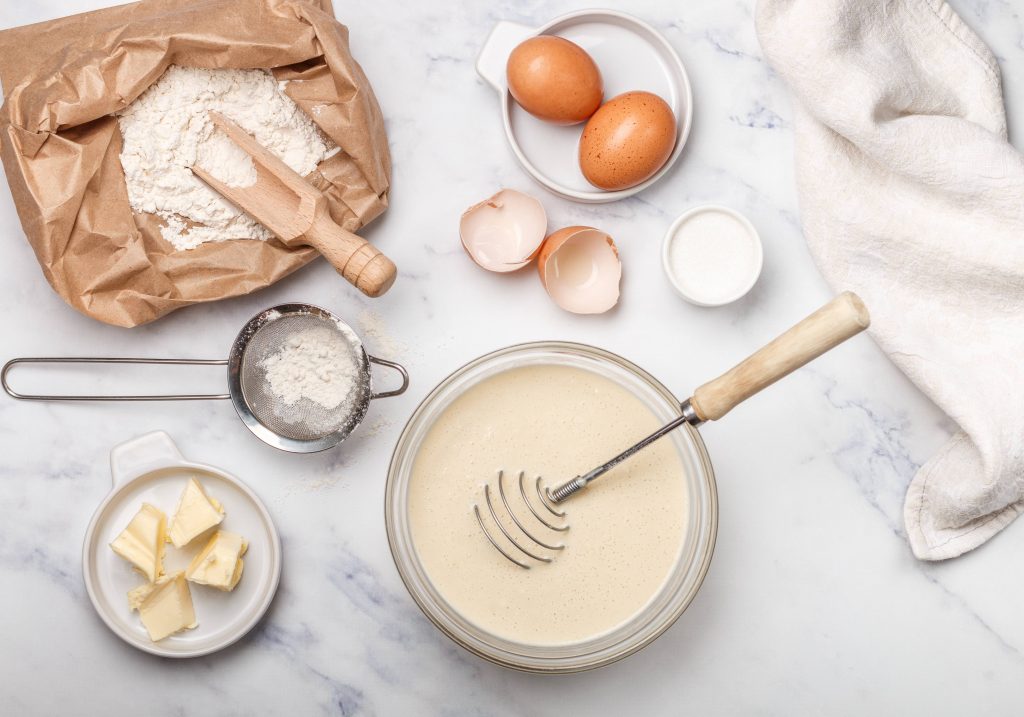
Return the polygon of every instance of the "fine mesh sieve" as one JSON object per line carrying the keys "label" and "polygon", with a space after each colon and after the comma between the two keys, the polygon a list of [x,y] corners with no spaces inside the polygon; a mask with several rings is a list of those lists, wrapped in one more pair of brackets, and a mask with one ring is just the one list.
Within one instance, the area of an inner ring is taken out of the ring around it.
{"label": "fine mesh sieve", "polygon": [[[285,304],[262,312],[249,321],[236,338],[228,360],[229,390],[236,411],[252,432],[267,443],[293,452],[311,452],[331,447],[347,437],[364,418],[371,400],[401,394],[408,386],[408,377],[404,368],[395,363],[367,355],[359,338],[350,327],[328,311],[308,304]],[[353,370],[352,389],[344,400],[335,407],[326,407],[306,397],[287,405],[271,391],[266,376],[265,362],[279,352],[291,338],[316,331],[337,341],[334,347]],[[400,373],[403,382],[398,390],[379,393],[372,392],[371,363],[387,366]]]}
{"label": "fine mesh sieve", "polygon": [[[291,452],[314,452],[333,447],[346,438],[360,423],[365,416],[371,400],[399,395],[408,388],[408,374],[400,364],[367,355],[359,338],[351,328],[327,310],[309,304],[291,303],[270,308],[254,316],[235,337],[227,360],[120,358],[18,358],[8,361],[0,372],[0,380],[5,391],[14,398],[24,400],[96,401],[203,400],[230,399],[238,415],[254,435],[270,445]],[[28,395],[15,392],[8,383],[8,373],[18,363],[100,363],[198,365],[227,365],[229,394],[124,395]],[[312,332],[319,337],[322,345],[335,352],[331,365],[351,386],[337,405],[324,405],[304,396],[288,403],[272,390],[267,377],[266,361],[277,356],[279,361],[287,357],[279,353],[296,337],[309,336]],[[374,393],[372,389],[371,362],[394,369],[401,376],[401,386],[394,390]]]}
{"label": "fine mesh sieve", "polygon": [[[352,341],[330,320],[324,320],[313,314],[298,314],[284,317],[266,324],[252,335],[242,353],[240,372],[241,392],[247,407],[263,425],[277,434],[296,440],[317,440],[326,435],[341,431],[350,432],[368,405],[370,396],[368,361],[358,339]],[[322,334],[328,332],[337,344],[331,348],[342,353],[345,360],[357,368],[357,375],[353,381],[351,395],[336,407],[329,408],[304,396],[293,404],[282,404],[281,399],[273,394],[266,375],[265,361],[276,355],[294,336],[312,333]]]}

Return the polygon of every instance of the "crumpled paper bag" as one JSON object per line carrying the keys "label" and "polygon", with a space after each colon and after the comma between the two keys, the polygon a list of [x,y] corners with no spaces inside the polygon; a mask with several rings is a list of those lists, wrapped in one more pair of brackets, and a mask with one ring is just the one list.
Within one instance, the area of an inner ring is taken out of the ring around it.
{"label": "crumpled paper bag", "polygon": [[277,241],[244,240],[207,243],[189,251],[178,251],[159,235],[160,219],[131,212],[120,158],[121,138],[115,114],[144,92],[172,64],[210,68],[271,68],[278,80],[288,80],[285,91],[342,150],[324,162],[309,180],[327,193],[333,219],[352,232],[385,211],[389,187],[390,161],[381,111],[369,83],[349,51],[347,29],[335,20],[329,0],[144,0],[140,2],[0,32],[0,77],[6,96],[0,112],[0,155],[25,233],[51,286],[70,306],[102,322],[129,327],[152,321],[182,306],[246,294],[270,285],[318,256],[311,248],[289,249]]}

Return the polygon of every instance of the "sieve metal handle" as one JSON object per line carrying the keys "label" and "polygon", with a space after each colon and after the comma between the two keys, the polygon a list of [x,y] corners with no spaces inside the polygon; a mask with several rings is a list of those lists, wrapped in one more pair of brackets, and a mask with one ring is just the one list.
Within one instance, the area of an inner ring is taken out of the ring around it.
{"label": "sieve metal handle", "polygon": [[402,384],[398,389],[382,392],[374,392],[370,394],[370,399],[386,398],[403,394],[407,389],[409,385],[409,376],[407,371],[404,367],[397,363],[368,355],[367,357],[370,362],[390,368],[399,373],[402,378]]}
{"label": "sieve metal handle", "polygon": [[230,399],[230,394],[181,394],[159,395],[73,395],[23,394],[18,393],[11,388],[8,381],[8,374],[15,365],[29,363],[52,364],[58,363],[77,364],[87,363],[94,364],[112,363],[121,364],[218,365],[223,366],[227,365],[227,360],[132,358],[90,357],[25,357],[9,360],[0,371],[0,383],[6,393],[15,399],[41,401],[142,401],[215,400]]}

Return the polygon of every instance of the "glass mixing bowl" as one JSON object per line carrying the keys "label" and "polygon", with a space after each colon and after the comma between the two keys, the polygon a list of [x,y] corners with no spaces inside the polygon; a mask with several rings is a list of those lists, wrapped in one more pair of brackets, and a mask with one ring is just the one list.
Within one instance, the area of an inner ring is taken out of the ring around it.
{"label": "glass mixing bowl", "polygon": [[[391,551],[402,579],[419,608],[441,631],[464,648],[481,657],[510,668],[539,673],[577,672],[609,664],[637,651],[661,635],[687,608],[701,585],[712,558],[718,523],[717,493],[712,466],[697,430],[687,424],[660,440],[672,442],[684,465],[689,518],[681,551],[664,584],[639,613],[616,628],[583,641],[565,645],[531,645],[497,637],[464,619],[443,598],[420,563],[410,531],[407,504],[410,473],[422,442],[439,415],[471,386],[500,372],[519,367],[554,364],[590,370],[628,389],[665,423],[681,415],[680,403],[666,387],[638,366],[614,354],[589,345],[561,342],[537,342],[504,348],[474,360],[444,379],[419,405],[401,434],[390,464],[385,501],[386,526]],[[580,466],[581,473],[591,467]]]}

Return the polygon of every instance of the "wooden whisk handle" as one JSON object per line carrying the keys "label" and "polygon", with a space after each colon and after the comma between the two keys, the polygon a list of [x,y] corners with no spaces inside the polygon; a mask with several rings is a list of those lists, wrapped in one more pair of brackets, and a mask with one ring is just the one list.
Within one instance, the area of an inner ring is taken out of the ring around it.
{"label": "wooden whisk handle", "polygon": [[690,403],[699,420],[718,420],[746,399],[865,329],[870,325],[869,313],[860,298],[852,292],[844,292],[752,355],[719,377],[704,384],[695,391]]}

